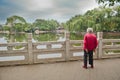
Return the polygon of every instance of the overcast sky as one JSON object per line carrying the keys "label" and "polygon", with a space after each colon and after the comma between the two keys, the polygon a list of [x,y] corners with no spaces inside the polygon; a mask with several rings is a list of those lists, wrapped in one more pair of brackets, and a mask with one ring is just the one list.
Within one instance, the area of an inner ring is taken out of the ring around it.
{"label": "overcast sky", "polygon": [[98,5],[96,1],[97,0],[0,0],[0,24],[4,24],[6,21],[7,17],[9,17],[13,15],[17,15],[23,17],[24,17],[27,22],[34,22],[36,18],[37,19],[54,19],[60,22],[64,22],[70,19],[71,17],[76,15],[77,14],[82,14],[86,12],[88,10],[90,10],[96,7],[98,7]]}

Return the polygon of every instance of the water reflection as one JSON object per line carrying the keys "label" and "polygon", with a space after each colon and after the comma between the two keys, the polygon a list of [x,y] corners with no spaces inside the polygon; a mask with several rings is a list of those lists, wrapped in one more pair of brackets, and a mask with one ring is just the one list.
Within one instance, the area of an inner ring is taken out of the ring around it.
{"label": "water reflection", "polygon": [[[59,33],[61,34],[55,33],[45,33],[43,34],[38,34],[40,35],[33,34],[32,37],[32,42],[36,42],[49,41],[65,41],[66,40],[65,35],[65,33]],[[4,43],[19,42],[27,42],[28,35],[26,34],[28,33],[24,34],[19,34],[15,33],[17,34],[11,34],[13,35],[7,34],[0,34],[0,43]],[[78,33],[70,33],[70,40],[83,40],[83,34],[84,36],[85,32],[80,32]],[[103,38],[108,39],[113,39],[111,38],[115,39],[119,39],[120,37],[120,35],[117,36],[113,35],[108,35],[106,32],[103,36]]]}
{"label": "water reflection", "polygon": [[45,34],[41,34],[37,35],[33,34],[33,38],[36,42],[47,41],[57,41],[61,38],[64,39],[65,38],[64,34],[59,34],[51,33],[47,33]]}
{"label": "water reflection", "polygon": [[5,43],[18,42],[26,42],[27,40],[27,35],[25,34],[10,34],[12,35],[8,34],[0,34],[0,41],[1,43]]}
{"label": "water reflection", "polygon": [[[33,34],[32,37],[32,42],[37,43],[35,42],[49,41],[65,41],[66,40],[65,33],[59,33],[61,34],[56,33],[58,34],[54,33],[45,33],[43,34],[38,34],[40,35]],[[15,33],[17,34],[10,34],[12,35],[8,34],[0,34],[0,43],[11,43],[15,42],[18,43],[23,42],[27,42],[28,40],[28,34],[27,33],[25,34],[19,34]],[[70,33],[70,39],[73,40],[78,40],[83,39],[82,35],[77,34],[73,33]],[[23,46],[13,46],[12,50],[16,50],[19,49],[20,50],[24,48]],[[3,47],[0,47],[0,50],[9,50],[9,47],[7,46]],[[44,48],[46,45],[42,46],[41,47],[39,46],[37,47]],[[57,48],[58,46],[57,45],[53,46]]]}
{"label": "water reflection", "polygon": [[[63,34],[60,34],[50,33],[47,33],[43,34],[38,34],[40,35],[33,34],[32,37],[32,42],[36,42],[49,41],[65,41],[66,40],[64,32]],[[0,34],[0,42],[3,43],[19,42],[27,42],[28,35],[26,34],[10,34],[12,35],[8,34]],[[83,39],[83,36],[78,34],[72,33],[70,35],[70,39],[73,40],[79,40]]]}

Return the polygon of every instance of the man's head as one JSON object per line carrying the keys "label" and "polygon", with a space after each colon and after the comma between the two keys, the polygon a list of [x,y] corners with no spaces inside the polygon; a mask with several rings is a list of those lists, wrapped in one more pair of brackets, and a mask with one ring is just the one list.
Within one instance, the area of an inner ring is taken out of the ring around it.
{"label": "man's head", "polygon": [[87,32],[89,33],[93,33],[93,29],[91,28],[87,28]]}

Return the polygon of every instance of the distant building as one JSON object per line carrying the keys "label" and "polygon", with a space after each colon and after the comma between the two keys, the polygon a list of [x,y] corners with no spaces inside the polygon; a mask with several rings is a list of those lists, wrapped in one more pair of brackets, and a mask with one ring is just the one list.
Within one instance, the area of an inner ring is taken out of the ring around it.
{"label": "distant building", "polygon": [[64,27],[59,26],[57,29],[58,30],[64,30]]}
{"label": "distant building", "polygon": [[64,33],[65,31],[64,27],[59,26],[56,30],[56,33]]}

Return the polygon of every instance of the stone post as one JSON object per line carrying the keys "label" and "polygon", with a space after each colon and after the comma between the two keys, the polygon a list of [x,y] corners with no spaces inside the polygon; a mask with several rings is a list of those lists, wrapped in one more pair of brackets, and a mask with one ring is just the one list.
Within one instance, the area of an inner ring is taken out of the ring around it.
{"label": "stone post", "polygon": [[103,51],[102,48],[102,42],[103,36],[103,32],[99,32],[97,33],[98,43],[98,57],[97,55],[98,59],[102,58]]}
{"label": "stone post", "polygon": [[32,41],[32,33],[28,33],[28,58],[29,64],[33,64],[33,59],[34,61],[33,57],[34,59],[33,54]]}
{"label": "stone post", "polygon": [[70,55],[70,41],[69,36],[70,38],[70,34],[67,30],[66,33],[66,51],[65,60],[68,61],[69,61]]}

